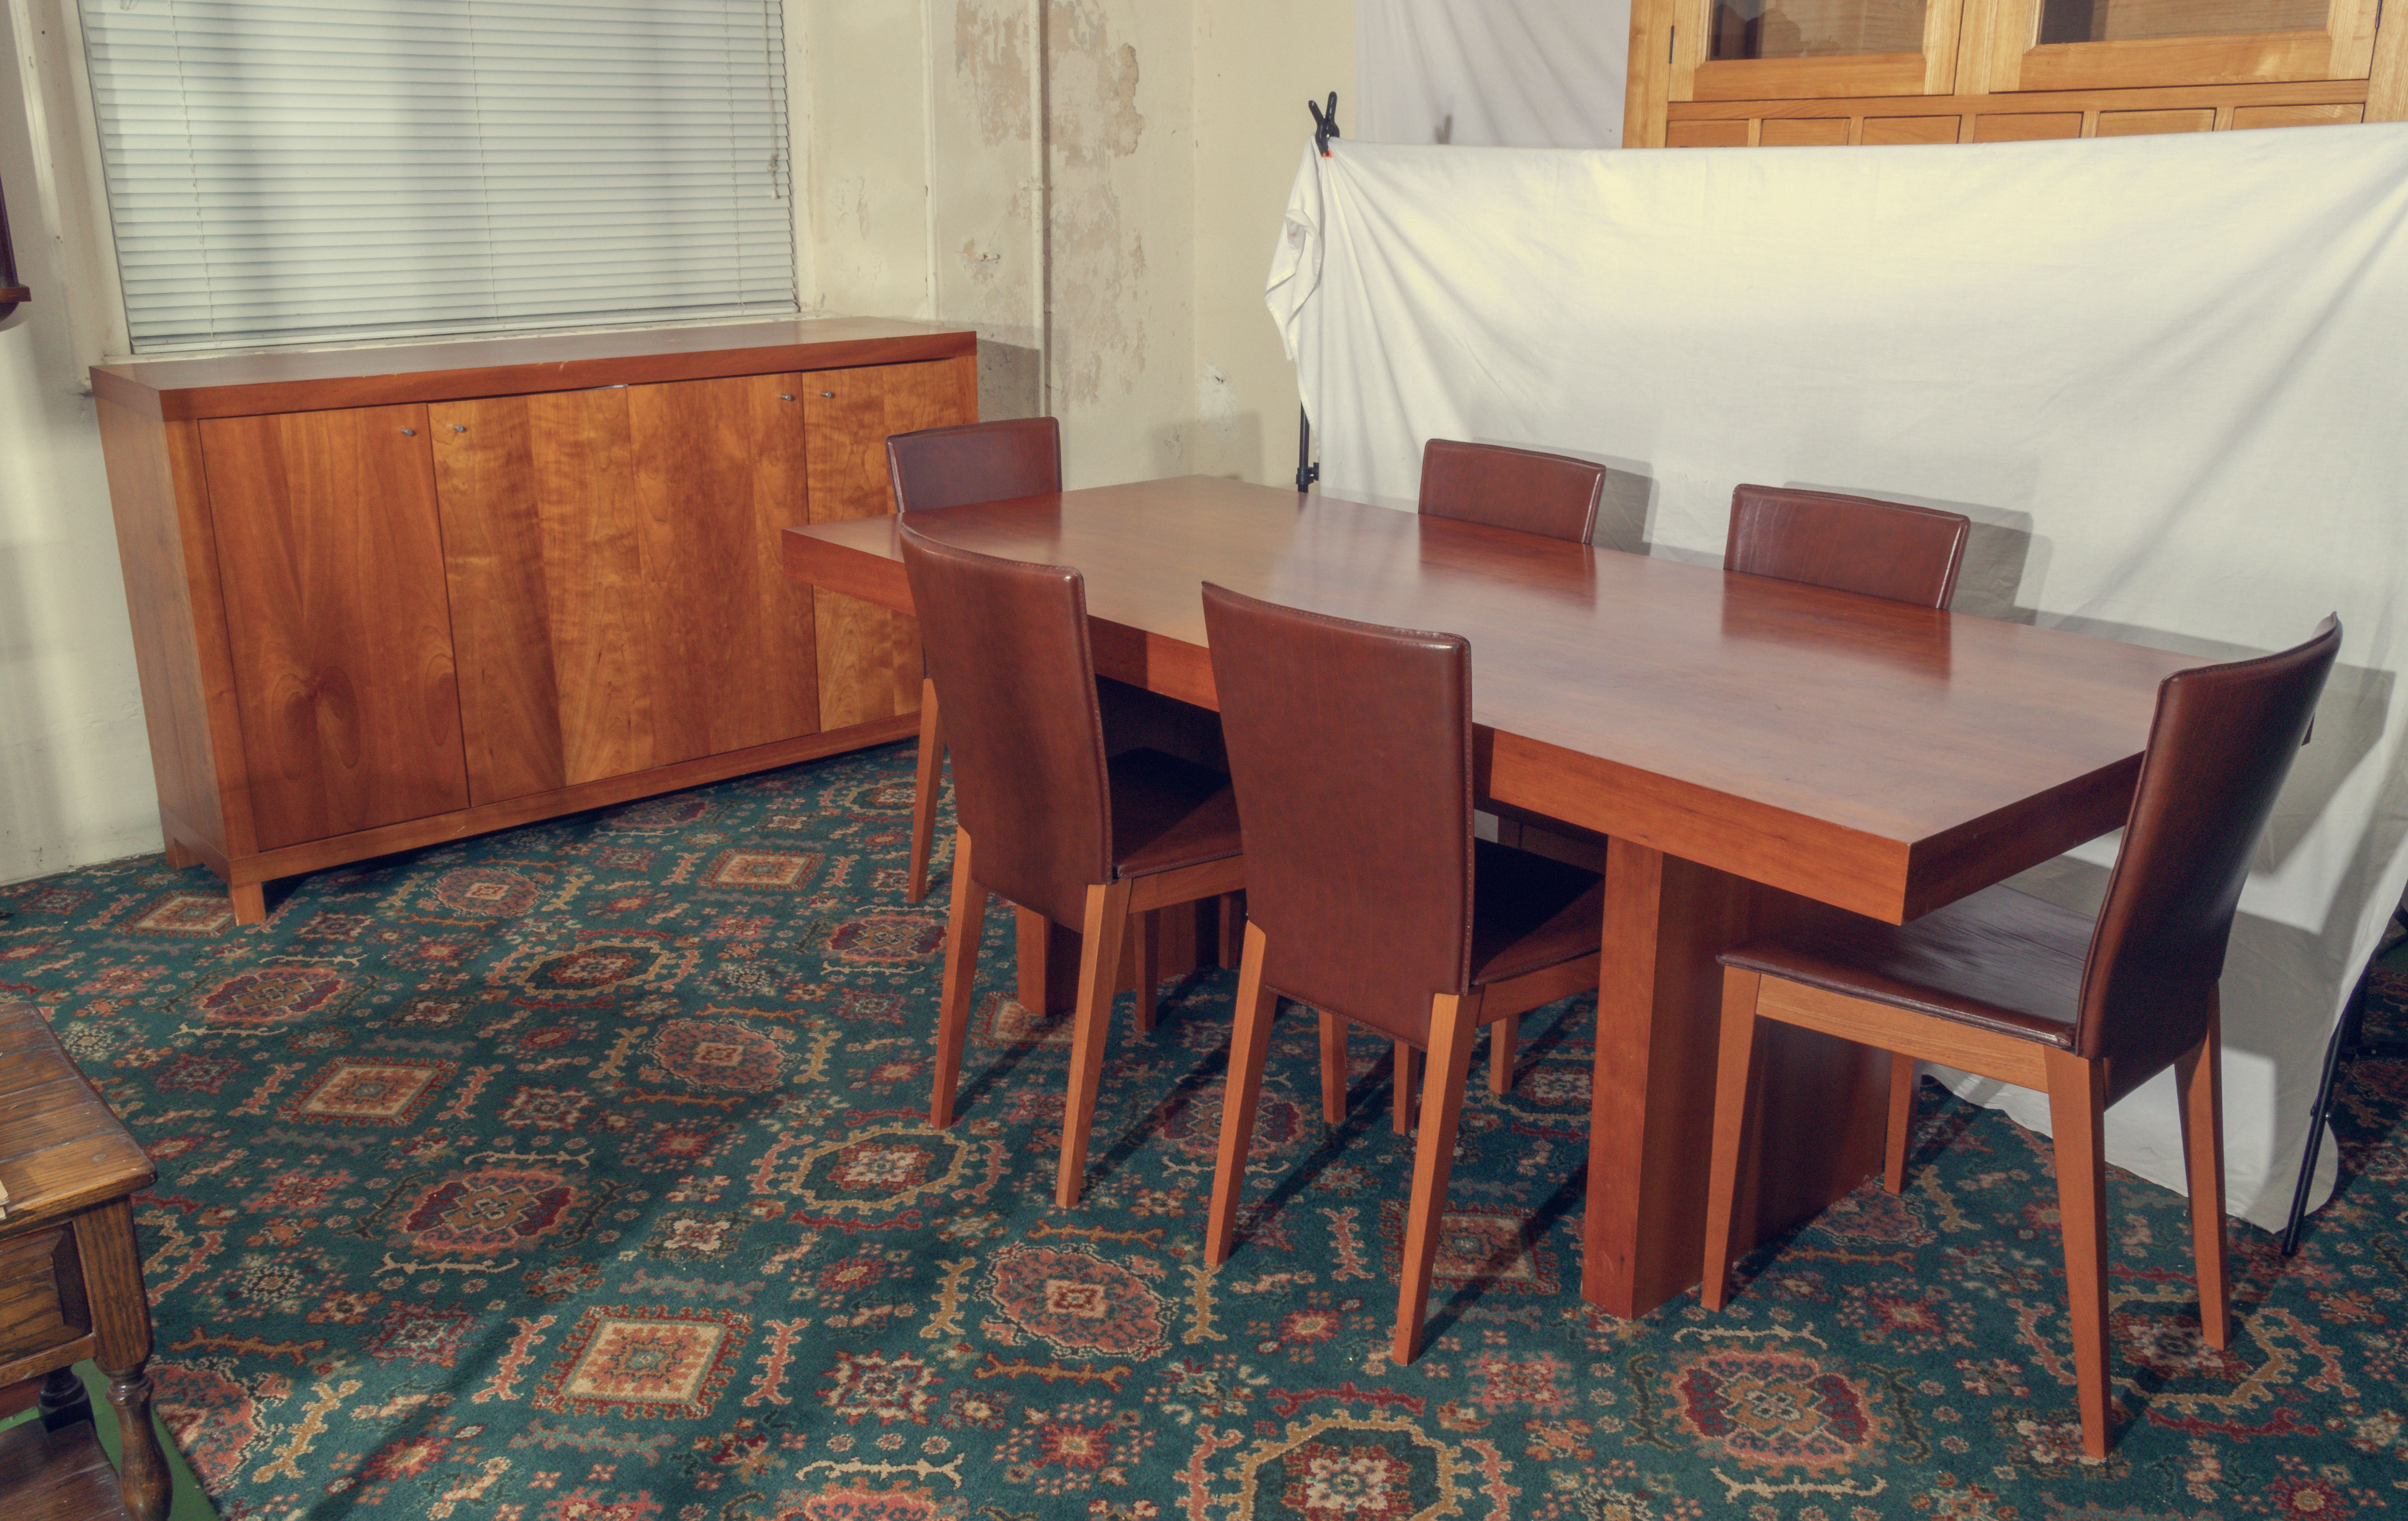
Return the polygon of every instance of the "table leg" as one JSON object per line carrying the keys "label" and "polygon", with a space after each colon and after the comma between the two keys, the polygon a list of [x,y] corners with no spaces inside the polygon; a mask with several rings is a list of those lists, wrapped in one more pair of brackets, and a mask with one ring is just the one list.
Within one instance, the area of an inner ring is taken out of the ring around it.
{"label": "table leg", "polygon": [[1053,923],[1041,914],[1021,906],[1015,913],[1018,958],[1018,1000],[1034,1014],[1048,1016],[1068,1012],[1075,1005],[1081,949],[1080,932]]}
{"label": "table leg", "polygon": [[70,1367],[54,1370],[46,1377],[38,1396],[39,1416],[46,1429],[58,1430],[67,1426],[90,1421],[93,1418],[88,1393],[81,1380]]}
{"label": "table leg", "polygon": [[[1079,931],[1054,924],[1036,911],[1017,907],[1015,915],[1018,965],[1016,998],[1033,1012],[1049,1016],[1068,1012],[1075,1005],[1082,944]],[[1179,977],[1208,964],[1205,955],[1218,941],[1200,922],[1211,899],[1190,905],[1175,905],[1161,911],[1159,974],[1165,979]],[[1122,991],[1134,985],[1123,978]]]}
{"label": "table leg", "polygon": [[[1792,922],[1811,908],[1806,900],[1619,839],[1609,847],[1581,1291],[1587,1301],[1621,1317],[1642,1315],[1700,1280],[1720,1004],[1719,952]],[[1887,1069],[1878,1054],[1793,1026],[1765,1031],[1765,1084],[1755,1155],[1743,1159],[1736,1238],[1748,1244],[1811,1214],[1880,1169]]]}
{"label": "table leg", "polygon": [[172,1479],[152,1423],[150,1382],[146,1371],[151,1350],[151,1328],[130,1201],[121,1198],[93,1209],[76,1218],[76,1235],[97,1342],[95,1362],[109,1378],[108,1399],[118,1419],[121,1442],[121,1485],[127,1512],[136,1521],[162,1521],[169,1507]]}

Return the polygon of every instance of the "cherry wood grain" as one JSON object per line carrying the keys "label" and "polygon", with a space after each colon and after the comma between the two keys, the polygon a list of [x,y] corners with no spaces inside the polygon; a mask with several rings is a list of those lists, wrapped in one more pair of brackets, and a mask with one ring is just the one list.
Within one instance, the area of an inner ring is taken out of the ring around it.
{"label": "cherry wood grain", "polygon": [[230,849],[250,849],[251,831],[244,778],[240,727],[219,591],[214,534],[208,511],[197,424],[153,423],[104,397],[96,406],[164,830],[168,840],[224,856]]}
{"label": "cherry wood grain", "polygon": [[425,408],[403,406],[206,421],[200,427],[257,845],[268,848],[465,807],[468,799]]}
{"label": "cherry wood grain", "polygon": [[791,374],[453,402],[430,408],[472,801],[482,804],[813,733],[818,727],[810,592],[779,573],[776,536],[803,496],[801,378]]}
{"label": "cherry wood grain", "polygon": [[[1472,645],[1476,783],[1500,801],[1610,837],[1583,1276],[1584,1297],[1616,1314],[1639,1315],[1696,1282],[1701,1256],[1721,983],[1715,953],[1793,921],[1814,899],[1899,923],[2115,826],[2128,806],[2160,679],[2197,661],[2140,648],[1228,481],[1189,478],[946,509],[915,520],[915,528],[967,549],[1082,569],[1098,672],[1203,707],[1216,706],[1197,589],[1202,581],[1337,616],[1465,634]],[[1816,1144],[1752,1147],[1740,1167],[1740,1227],[1748,1241],[1813,1212],[1881,1167],[1889,1072],[1880,1056],[1809,1028],[1766,1031],[1763,1136],[1814,1136]],[[910,607],[891,523],[859,521],[788,530],[789,573],[900,611]],[[1047,981],[1028,954],[1046,938],[1023,926],[1024,1000]]]}
{"label": "cherry wood grain", "polygon": [[[836,318],[99,366],[93,376],[169,864],[204,864],[227,881],[237,925],[265,917],[262,882],[286,875],[893,739],[896,666],[913,676],[907,624],[880,611],[872,699],[822,723],[811,590],[780,575],[776,529],[810,517],[807,461],[794,415],[817,390],[801,378],[836,370],[868,402],[894,389],[897,427],[975,419],[975,334],[926,324]],[[838,465],[878,453],[883,432],[836,448]],[[570,573],[601,566],[618,579],[567,586]],[[846,425],[879,421],[883,403],[856,406]],[[632,732],[645,703],[664,732]],[[607,557],[634,543],[634,572]],[[471,665],[463,686],[456,623]],[[885,497],[881,457],[871,495]]]}
{"label": "cherry wood grain", "polygon": [[[1943,612],[1215,479],[1185,478],[946,509],[929,516],[924,532],[963,548],[1084,569],[1098,672],[1203,706],[1215,706],[1197,589],[1201,581],[1345,618],[1465,634],[1473,647],[1475,740],[1486,790],[1503,802],[1896,923],[2116,826],[2128,803],[2159,680],[2199,661],[2130,645]],[[788,569],[900,610],[910,606],[889,522],[788,530]]]}
{"label": "cherry wood grain", "polygon": [[[510,827],[534,821],[604,807],[911,737],[916,717],[906,715],[622,775],[342,836],[307,842],[235,860],[228,866],[229,879],[236,889],[341,864]],[[237,911],[237,924],[258,923]]]}
{"label": "cherry wood grain", "polygon": [[958,358],[976,354],[975,332],[932,324],[864,318],[792,319],[577,334],[554,334],[330,350],[128,362],[93,366],[95,393],[148,416],[171,420],[423,402]]}
{"label": "cherry wood grain", "polygon": [[[976,420],[975,361],[959,360],[940,364],[822,371],[802,380],[809,457],[809,523],[816,524],[892,516],[895,511],[884,447],[889,435]],[[814,600],[821,722],[831,727],[917,711],[923,672],[915,619],[831,591]]]}

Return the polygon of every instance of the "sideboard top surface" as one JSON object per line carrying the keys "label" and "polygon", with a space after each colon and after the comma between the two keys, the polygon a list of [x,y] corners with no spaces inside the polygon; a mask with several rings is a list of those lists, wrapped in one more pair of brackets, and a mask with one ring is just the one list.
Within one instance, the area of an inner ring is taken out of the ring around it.
{"label": "sideboard top surface", "polygon": [[102,398],[165,420],[184,420],[435,401],[943,359],[975,354],[977,338],[971,330],[914,322],[843,317],[758,321],[695,326],[478,338],[427,344],[128,361],[93,366],[94,393]]}

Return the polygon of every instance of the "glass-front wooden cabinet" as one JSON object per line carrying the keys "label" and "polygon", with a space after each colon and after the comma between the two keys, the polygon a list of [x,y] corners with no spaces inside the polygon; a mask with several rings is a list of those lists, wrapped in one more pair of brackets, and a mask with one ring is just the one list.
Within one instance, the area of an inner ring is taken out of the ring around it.
{"label": "glass-front wooden cabinet", "polygon": [[1687,38],[1674,35],[1675,92],[1683,99],[1791,98],[1945,93],[1950,87],[1957,55],[1958,0],[1714,0],[1703,7]]}
{"label": "glass-front wooden cabinet", "polygon": [[1997,0],[1997,24],[1989,30],[1985,83],[1989,91],[2067,90],[2365,79],[2371,67],[2379,0]]}
{"label": "glass-front wooden cabinet", "polygon": [[1751,146],[1971,142],[2347,122],[2408,118],[2408,19],[2386,18],[2380,0],[1634,0],[1626,142],[1635,146]]}

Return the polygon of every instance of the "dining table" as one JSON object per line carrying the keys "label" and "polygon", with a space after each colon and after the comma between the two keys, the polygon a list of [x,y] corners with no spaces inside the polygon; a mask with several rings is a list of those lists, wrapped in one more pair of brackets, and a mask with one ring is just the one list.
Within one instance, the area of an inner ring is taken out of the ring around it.
{"label": "dining table", "polygon": [[[1503,809],[1601,839],[1606,870],[1582,1227],[1582,1297],[1612,1316],[1641,1316],[1699,1280],[1722,981],[1716,954],[1752,938],[1834,910],[1901,924],[2119,827],[2129,807],[2161,681],[2200,659],[2014,621],[1978,617],[1233,480],[1186,476],[914,513],[913,530],[963,549],[1082,572],[1096,673],[1210,710],[1217,706],[1198,588],[1205,582],[1327,615],[1463,636],[1470,644],[1475,787]],[[1762,1098],[1741,1191],[1740,1229],[1759,1241],[1815,1212],[1879,1170],[1886,1113],[1886,1056],[1800,1028],[1768,1031]],[[786,528],[786,571],[819,590],[911,612],[895,517]]]}

